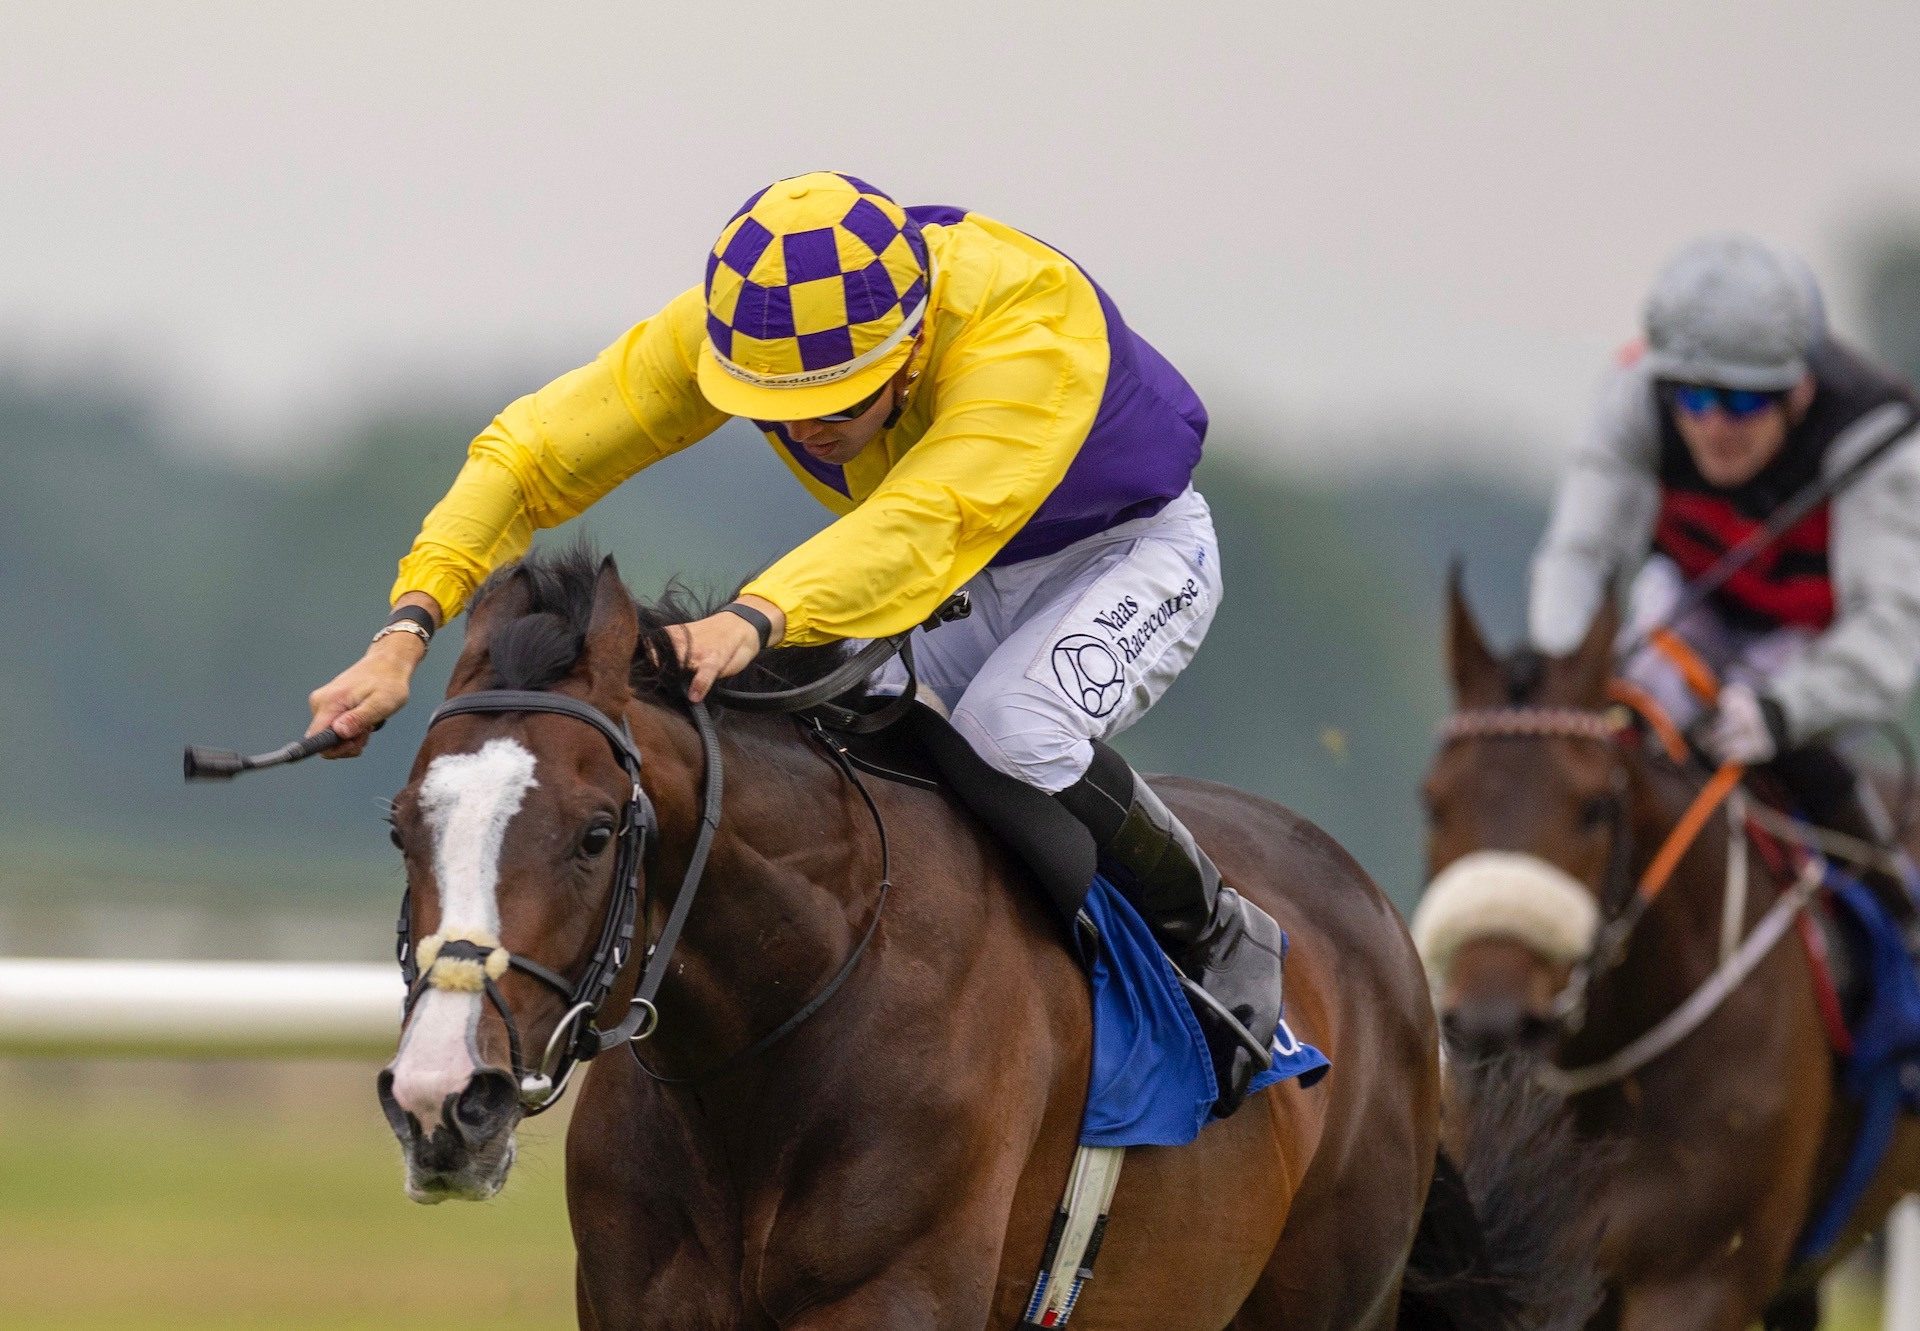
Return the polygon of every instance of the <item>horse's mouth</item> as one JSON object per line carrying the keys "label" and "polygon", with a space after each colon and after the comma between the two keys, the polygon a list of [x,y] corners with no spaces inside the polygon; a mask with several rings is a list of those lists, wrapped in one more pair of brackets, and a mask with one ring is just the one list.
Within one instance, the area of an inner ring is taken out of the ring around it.
{"label": "horse's mouth", "polygon": [[431,1205],[446,1201],[486,1201],[497,1195],[503,1187],[516,1157],[516,1143],[510,1133],[502,1142],[476,1155],[465,1155],[456,1161],[448,1160],[442,1152],[432,1150],[430,1142],[417,1150],[413,1143],[404,1148],[407,1197],[417,1203]]}
{"label": "horse's mouth", "polygon": [[513,1083],[497,1072],[482,1072],[463,1093],[448,1096],[438,1120],[428,1129],[415,1114],[401,1107],[392,1093],[393,1075],[389,1069],[379,1077],[378,1090],[382,1108],[404,1156],[407,1196],[417,1202],[430,1205],[449,1200],[484,1201],[499,1193],[516,1158],[515,1130],[523,1114],[512,1094]]}

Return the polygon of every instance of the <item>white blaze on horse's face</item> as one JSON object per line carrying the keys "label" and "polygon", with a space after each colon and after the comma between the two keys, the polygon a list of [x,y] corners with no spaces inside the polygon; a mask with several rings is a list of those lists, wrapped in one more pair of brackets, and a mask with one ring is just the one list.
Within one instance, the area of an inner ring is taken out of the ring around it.
{"label": "white blaze on horse's face", "polygon": [[[534,754],[516,740],[495,737],[476,752],[442,755],[431,763],[418,788],[418,805],[432,837],[433,862],[441,909],[438,933],[451,936],[474,934],[497,937],[501,926],[497,890],[506,828],[536,783]],[[482,994],[429,988],[423,992],[406,1027],[394,1063],[392,1092],[398,1104],[419,1119],[423,1133],[433,1133],[449,1096],[458,1095],[481,1065],[476,1035],[483,1006]]]}

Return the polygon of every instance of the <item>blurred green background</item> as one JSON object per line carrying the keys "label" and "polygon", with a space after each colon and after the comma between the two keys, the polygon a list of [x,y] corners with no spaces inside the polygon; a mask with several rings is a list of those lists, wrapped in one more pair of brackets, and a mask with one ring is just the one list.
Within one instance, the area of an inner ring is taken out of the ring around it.
{"label": "blurred green background", "polygon": [[[1796,10],[1714,5],[1293,7],[1122,5],[911,8],[843,3],[715,17],[695,6],[332,5],[325,14],[212,0],[164,6],[0,0],[0,955],[387,961],[400,876],[380,823],[458,646],[456,626],[367,758],[191,790],[178,780],[184,741],[262,749],[303,728],[306,693],[355,656],[381,616],[395,560],[498,406],[577,362],[691,278],[719,217],[766,178],[823,165],[852,168],[909,201],[962,201],[1068,246],[1202,389],[1215,418],[1201,481],[1221,529],[1228,596],[1200,660],[1122,746],[1141,767],[1213,777],[1284,801],[1328,827],[1406,908],[1422,879],[1416,787],[1444,701],[1438,652],[1443,573],[1456,554],[1492,635],[1512,641],[1550,474],[1660,252],[1697,229],[1748,225],[1815,258],[1848,334],[1920,377],[1920,200],[1910,154],[1912,16],[1862,0]],[[0,1328],[556,1327],[573,1321],[558,1113],[531,1127],[507,1193],[486,1207],[412,1205],[362,1064],[0,1062]],[[646,595],[677,574],[722,592],[825,521],[756,436],[733,428],[621,489],[579,525]],[[1829,1326],[1871,1326],[1871,1301],[1842,1290]]]}
{"label": "blurred green background", "polygon": [[[242,912],[363,906],[393,889],[378,805],[400,785],[429,708],[413,705],[385,729],[363,761],[293,767],[269,780],[189,789],[178,780],[177,753],[186,739],[260,750],[303,728],[306,693],[356,656],[382,614],[395,560],[459,466],[467,440],[502,403],[561,367],[529,368],[471,403],[367,420],[336,453],[300,470],[248,470],[168,446],[132,384],[93,374],[82,384],[14,375],[0,365],[0,679],[8,736],[0,752],[0,865],[6,909],[98,903],[197,906],[226,892]],[[1377,469],[1337,481],[1289,475],[1266,458],[1246,419],[1218,403],[1200,478],[1222,538],[1227,597],[1204,650],[1161,705],[1121,741],[1138,765],[1228,781],[1299,808],[1343,841],[1404,908],[1421,880],[1413,793],[1444,703],[1439,636],[1445,564],[1457,555],[1489,633],[1510,642],[1519,632],[1526,562],[1545,516],[1539,488],[1463,470]],[[676,577],[721,594],[826,522],[756,433],[739,423],[649,471],[543,543],[583,535],[618,558],[629,583],[644,596]],[[1864,292],[1865,328],[1846,330],[1912,376],[1920,372],[1920,237],[1888,236],[1859,251],[1855,271],[1828,279]],[[1432,453],[1453,427],[1441,422],[1356,446],[1372,457]],[[437,697],[458,646],[443,640],[418,678],[416,699]]]}
{"label": "blurred green background", "polygon": [[[400,784],[428,708],[410,707],[360,762],[304,765],[259,781],[186,789],[176,771],[184,739],[266,748],[299,730],[305,691],[361,647],[400,548],[459,463],[465,440],[494,407],[371,421],[333,465],[295,475],[248,473],[179,454],[162,444],[131,391],[26,383],[0,375],[0,623],[0,687],[9,701],[0,777],[0,953],[384,960],[400,877],[379,823],[379,801]],[[402,1198],[394,1149],[371,1095],[371,1068],[348,1065],[0,1064],[0,1327],[408,1327],[453,1323],[446,1301],[456,1290],[462,1326],[549,1327],[571,1318],[571,1260],[561,1189],[560,1115],[534,1126],[507,1193],[494,1205],[420,1208]],[[1237,455],[1234,418],[1221,416],[1201,481],[1216,511],[1228,576],[1228,601],[1196,666],[1123,745],[1142,766],[1212,776],[1283,800],[1326,824],[1406,907],[1421,877],[1414,790],[1444,701],[1437,655],[1442,568],[1459,553],[1488,624],[1504,640],[1517,633],[1525,560],[1544,513],[1539,493],[1468,475],[1382,475],[1336,485],[1299,483]],[[822,521],[756,435],[732,429],[627,486],[579,524],[645,593],[676,575],[723,590]],[[1920,374],[1920,239],[1862,254],[1875,346]],[[1871,1282],[1836,1286],[1833,1326],[1874,1326]],[[422,699],[438,693],[455,649],[443,643],[421,681]]]}

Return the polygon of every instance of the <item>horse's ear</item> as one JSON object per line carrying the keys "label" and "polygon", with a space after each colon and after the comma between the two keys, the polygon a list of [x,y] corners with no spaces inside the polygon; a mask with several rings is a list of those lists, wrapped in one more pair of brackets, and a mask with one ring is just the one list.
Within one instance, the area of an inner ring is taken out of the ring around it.
{"label": "horse's ear", "polygon": [[594,703],[615,717],[621,715],[631,694],[630,676],[640,630],[638,613],[632,595],[621,578],[612,556],[603,559],[595,584],[593,604],[583,657],[587,679]]}
{"label": "horse's ear", "polygon": [[1487,645],[1464,591],[1462,561],[1456,557],[1450,566],[1447,584],[1448,610],[1447,650],[1455,705],[1462,708],[1499,706],[1504,699],[1501,669],[1499,663]]}
{"label": "horse's ear", "polygon": [[532,604],[532,590],[523,572],[516,567],[469,608],[461,654],[450,674],[448,697],[486,687],[490,679],[489,640],[497,628],[527,614]]}
{"label": "horse's ear", "polygon": [[1607,686],[1614,673],[1614,650],[1620,629],[1621,617],[1614,588],[1609,585],[1582,641],[1571,656],[1564,660],[1569,702],[1579,705],[1598,706],[1604,702]]}

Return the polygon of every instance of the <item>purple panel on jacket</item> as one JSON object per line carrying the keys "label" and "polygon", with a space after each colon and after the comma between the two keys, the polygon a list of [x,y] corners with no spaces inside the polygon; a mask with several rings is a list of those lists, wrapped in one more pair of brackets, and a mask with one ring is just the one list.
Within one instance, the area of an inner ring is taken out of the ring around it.
{"label": "purple panel on jacket", "polygon": [[783,423],[756,420],[752,423],[764,433],[772,437],[815,479],[844,496],[851,496],[842,466],[819,461],[793,440]]}
{"label": "purple panel on jacket", "polygon": [[[1101,403],[1091,430],[1064,477],[1032,517],[990,563],[998,567],[1050,554],[1126,521],[1157,513],[1187,488],[1199,459],[1208,423],[1207,411],[1188,382],[1157,350],[1127,326],[1108,294],[1081,269],[1095,289],[1106,319],[1111,361]],[[938,205],[909,207],[906,212],[921,225],[954,225],[967,215],[964,209]]]}

